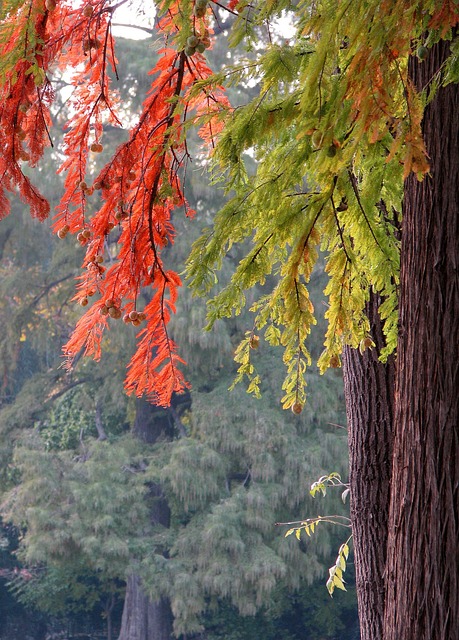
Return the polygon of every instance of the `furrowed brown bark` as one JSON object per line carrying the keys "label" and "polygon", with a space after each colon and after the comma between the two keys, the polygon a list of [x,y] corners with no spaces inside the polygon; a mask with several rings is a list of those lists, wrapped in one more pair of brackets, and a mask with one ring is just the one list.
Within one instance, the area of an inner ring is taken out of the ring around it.
{"label": "furrowed brown bark", "polygon": [[[384,640],[457,640],[459,636],[459,273],[459,85],[453,84],[438,89],[436,97],[427,107],[422,125],[431,167],[430,174],[420,183],[413,175],[405,183],[401,268],[400,325],[397,364],[392,498],[390,512]],[[423,63],[412,57],[409,64],[409,75],[418,89],[425,87],[449,55],[449,42],[440,42],[433,46]]]}
{"label": "furrowed brown bark", "polygon": [[361,640],[375,640],[382,637],[384,613],[384,579],[388,525],[392,447],[394,384],[394,361],[392,357],[385,365],[379,361],[378,356],[384,344],[381,322],[378,314],[379,298],[372,294],[367,307],[371,334],[376,346],[372,349],[368,349],[362,354],[357,350],[346,348],[343,354],[344,385],[347,411],[349,449],[349,471],[351,519],[352,527]]}

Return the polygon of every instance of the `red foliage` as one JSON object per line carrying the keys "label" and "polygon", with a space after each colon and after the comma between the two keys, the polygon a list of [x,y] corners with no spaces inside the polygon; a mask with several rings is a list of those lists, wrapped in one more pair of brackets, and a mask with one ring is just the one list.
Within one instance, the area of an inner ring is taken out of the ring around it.
{"label": "red foliage", "polygon": [[[110,322],[122,318],[140,328],[137,350],[128,367],[126,390],[150,396],[155,402],[167,404],[171,393],[186,387],[177,350],[166,328],[174,310],[180,278],[163,267],[162,250],[174,242],[173,210],[184,208],[190,216],[178,174],[187,157],[184,135],[184,116],[201,124],[200,135],[211,148],[229,106],[221,88],[191,92],[196,82],[212,75],[202,54],[176,45],[182,33],[194,34],[202,47],[209,46],[214,2],[205,7],[194,5],[193,0],[158,0],[158,26],[167,44],[152,72],[153,80],[137,124],[132,128],[129,140],[119,147],[91,185],[86,180],[88,161],[102,149],[103,124],[119,125],[117,94],[110,85],[108,69],[117,70],[111,28],[112,9],[105,0],[90,0],[83,6],[77,6],[69,0],[22,0],[0,23],[0,218],[10,213],[6,192],[18,191],[36,218],[43,219],[49,214],[49,204],[23,171],[24,162],[34,167],[41,158],[45,147],[50,144],[50,107],[54,97],[51,69],[73,70],[73,89],[64,141],[64,160],[59,170],[65,174],[65,187],[53,226],[60,238],[72,232],[87,249],[75,299],[87,308],[64,348],[69,364],[81,352],[100,358],[102,337]],[[373,72],[368,74],[368,51],[363,47],[355,53],[350,70],[360,81],[348,84],[347,95],[357,112],[366,100],[366,128],[370,130],[394,99],[383,80],[392,74],[395,86],[399,79],[398,55],[407,56],[411,45],[406,35],[412,26],[393,35],[388,52],[372,52]],[[409,85],[405,89],[411,118],[405,129],[405,171],[426,172],[428,168],[421,133],[422,106]],[[437,4],[428,26],[443,35],[459,22],[457,2],[447,0]],[[107,237],[116,227],[118,236],[116,254],[111,256],[108,270],[103,264]],[[95,190],[100,192],[100,207],[89,216],[87,202]],[[227,10],[234,13],[247,4],[244,0],[228,0]],[[145,309],[138,309],[140,292],[150,289],[150,300]],[[389,154],[394,154],[403,140],[397,135]],[[391,3],[382,2],[383,11],[395,11]],[[369,76],[372,100],[368,101]],[[376,139],[380,132],[376,127],[372,134]],[[407,20],[415,20],[415,14],[409,14]],[[405,15],[401,1],[400,15]]]}
{"label": "red foliage", "polygon": [[459,21],[459,7],[455,0],[445,0],[442,4],[438,11],[436,11],[429,22],[429,28],[434,29],[439,29],[441,37],[445,37],[449,29],[458,25]]}
{"label": "red foliage", "polygon": [[33,216],[43,220],[49,214],[49,204],[21,169],[25,161],[34,166],[42,154],[44,146],[49,144],[48,129],[50,123],[49,106],[53,98],[53,91],[45,76],[46,58],[44,46],[40,41],[48,28],[48,12],[43,10],[43,2],[36,2],[20,8],[11,18],[9,24],[2,24],[2,30],[7,33],[9,38],[4,45],[0,47],[0,59],[15,62],[10,66],[6,66],[5,76],[0,86],[0,184],[0,217],[7,215],[10,209],[5,190],[14,192],[17,188],[23,201],[29,205]]}
{"label": "red foliage", "polygon": [[[138,122],[131,131],[129,140],[118,148],[91,185],[85,181],[90,154],[100,153],[104,122],[118,125],[116,92],[110,86],[108,68],[117,69],[111,30],[111,9],[101,0],[76,8],[51,0],[31,0],[15,14],[9,43],[0,54],[15,56],[8,81],[1,84],[0,141],[4,151],[0,158],[0,204],[4,215],[8,212],[4,190],[19,188],[22,198],[30,205],[32,214],[42,219],[49,213],[49,205],[22,172],[20,162],[37,163],[50,139],[48,133],[53,92],[48,74],[51,65],[73,72],[72,83],[74,87],[69,110],[71,114],[64,140],[64,160],[59,170],[65,173],[65,189],[57,210],[53,229],[63,238],[68,233],[77,233],[79,242],[87,248],[75,298],[87,309],[64,348],[69,365],[80,351],[99,359],[103,334],[109,323],[121,319],[140,327],[137,350],[129,365],[125,389],[138,395],[146,395],[159,404],[167,404],[172,393],[186,387],[176,346],[168,334],[167,325],[175,306],[180,279],[176,273],[166,270],[161,257],[163,248],[174,242],[173,210],[184,207],[190,216],[179,179],[179,170],[188,155],[183,140],[184,113],[204,120],[200,135],[210,145],[221,127],[218,114],[229,107],[222,90],[191,97],[190,90],[196,81],[212,74],[200,52],[188,57],[170,46],[162,50],[157,66],[152,70],[153,80]],[[179,2],[168,3],[158,26],[171,43],[180,28]],[[118,249],[107,270],[103,264],[107,235],[119,228]],[[208,11],[205,16],[193,17],[192,32],[209,38]],[[101,204],[95,214],[88,216],[87,201],[95,190],[100,191]],[[137,308],[140,293],[146,288],[151,290],[151,300],[143,310]],[[23,60],[22,46],[29,46],[32,53]],[[88,299],[97,296],[91,306]]]}

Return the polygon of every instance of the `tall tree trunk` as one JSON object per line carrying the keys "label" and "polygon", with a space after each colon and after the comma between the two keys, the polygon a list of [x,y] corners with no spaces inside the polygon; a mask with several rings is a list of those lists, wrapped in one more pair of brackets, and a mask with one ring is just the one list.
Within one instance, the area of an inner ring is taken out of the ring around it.
{"label": "tall tree trunk", "polygon": [[[172,636],[172,628],[173,618],[168,598],[160,598],[155,601],[151,600],[142,587],[140,577],[135,573],[131,573],[127,579],[126,592],[119,640],[169,640]],[[168,439],[171,435],[171,420],[168,410],[152,405],[141,399],[136,400],[136,415],[133,427],[133,432],[136,437],[147,443],[151,444],[160,439]],[[149,498],[151,502],[151,517],[154,523],[166,527],[170,527],[170,510],[160,485],[152,483],[150,487]]]}
{"label": "tall tree trunk", "polygon": [[351,513],[361,640],[379,640],[382,636],[384,613],[384,579],[388,525],[392,447],[394,388],[394,361],[392,357],[385,365],[377,357],[385,343],[378,311],[380,298],[372,294],[367,309],[372,337],[376,345],[375,349],[368,349],[362,354],[357,350],[346,348],[343,355],[343,367],[348,426],[349,452],[349,475],[351,503]]}
{"label": "tall tree trunk", "polygon": [[127,584],[125,601],[122,620],[122,625],[119,640],[169,640],[172,636],[172,615],[168,599],[162,598],[156,602],[152,602],[142,589],[140,578],[135,574],[131,574],[127,580]]}
{"label": "tall tree trunk", "polygon": [[[452,84],[439,89],[435,98],[426,109],[423,128],[431,166],[431,173],[420,183],[412,176],[406,181],[402,233],[400,320],[396,383],[396,405],[391,508],[390,512],[386,606],[384,640],[457,640],[459,636],[459,298],[459,85]],[[410,60],[408,73],[418,89],[426,86],[449,54],[449,42],[440,42],[433,46],[426,61]]]}

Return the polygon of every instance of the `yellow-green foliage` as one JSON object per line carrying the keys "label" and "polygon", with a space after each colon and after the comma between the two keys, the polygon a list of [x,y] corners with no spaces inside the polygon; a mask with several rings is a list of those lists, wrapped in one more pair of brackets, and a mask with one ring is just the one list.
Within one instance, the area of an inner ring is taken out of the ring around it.
{"label": "yellow-green foliage", "polygon": [[138,460],[142,460],[138,443],[129,438],[120,439],[115,446],[106,442],[89,441],[85,453],[76,458],[73,451],[46,452],[40,439],[35,434],[24,440],[23,445],[16,450],[15,463],[21,475],[21,484],[9,494],[8,500],[2,505],[4,517],[10,519],[19,527],[27,527],[22,550],[22,559],[30,565],[45,564],[60,566],[76,557],[83,558],[86,566],[109,577],[118,577],[123,575],[129,562],[147,545],[142,536],[150,529],[147,506],[144,499],[146,489],[141,474],[136,473]]}
{"label": "yellow-green foliage", "polygon": [[[196,293],[207,294],[213,289],[222,260],[234,245],[250,239],[252,248],[236,267],[231,282],[217,293],[209,303],[208,315],[209,327],[221,318],[240,313],[254,285],[269,283],[270,293],[251,305],[256,330],[284,348],[287,373],[283,403],[286,408],[304,402],[305,368],[311,363],[306,340],[316,316],[308,297],[308,280],[318,258],[318,247],[325,255],[328,276],[325,349],[318,363],[321,370],[339,365],[343,344],[363,349],[373,345],[364,309],[371,289],[381,295],[386,346],[380,355],[384,360],[396,346],[400,223],[403,180],[412,170],[421,178],[429,170],[420,127],[426,96],[418,95],[407,79],[407,59],[423,41],[430,44],[440,37],[450,37],[448,26],[456,18],[442,14],[442,31],[435,27],[442,2],[384,2],[357,0],[340,2],[324,0],[318,4],[304,1],[289,7],[297,35],[283,43],[280,37],[252,53],[256,58],[221,72],[215,81],[258,83],[259,93],[253,100],[226,115],[225,127],[213,155],[213,174],[224,180],[230,200],[217,215],[213,225],[195,245],[188,262],[188,277]],[[239,16],[233,29],[232,39],[254,48],[258,31],[276,18],[289,3],[243,2],[238,5]],[[250,363],[250,334],[235,353],[240,366],[238,379],[248,375],[252,392],[259,393],[259,382]],[[444,70],[427,89],[429,98],[435,87],[458,78],[457,42],[452,43],[452,55]],[[245,166],[249,154],[258,160],[255,176]]]}
{"label": "yellow-green foliage", "polygon": [[[18,62],[22,60],[27,61],[29,68],[28,73],[32,73],[36,84],[41,84],[44,79],[44,73],[37,61],[37,53],[39,56],[41,41],[35,29],[35,18],[39,15],[44,13],[40,3],[22,0],[8,0],[0,4],[0,42],[10,44],[3,51],[0,61],[0,85],[8,81],[12,86],[17,80],[14,70]],[[14,22],[8,22],[3,19],[12,16],[18,17]]]}

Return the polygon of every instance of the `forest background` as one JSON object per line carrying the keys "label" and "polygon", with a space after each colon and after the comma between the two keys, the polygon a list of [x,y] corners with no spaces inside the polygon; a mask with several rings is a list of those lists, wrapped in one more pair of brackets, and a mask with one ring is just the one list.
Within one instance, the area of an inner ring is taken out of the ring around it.
{"label": "forest background", "polygon": [[[204,332],[206,305],[183,288],[171,330],[185,360],[192,393],[175,397],[170,409],[155,407],[124,395],[123,382],[126,355],[134,351],[132,327],[117,328],[105,341],[103,358],[99,364],[81,360],[70,375],[60,368],[62,350],[81,311],[74,298],[74,278],[84,255],[80,243],[53,238],[47,224],[32,220],[18,201],[12,200],[13,214],[1,223],[2,315],[0,338],[2,381],[1,433],[3,525],[1,596],[2,638],[42,637],[62,631],[114,639],[120,630],[126,580],[141,580],[146,596],[161,603],[151,617],[165,625],[164,638],[173,624],[179,637],[235,640],[249,638],[355,638],[358,633],[351,569],[349,592],[331,600],[324,585],[339,545],[349,534],[325,526],[311,539],[284,538],[285,530],[274,524],[329,513],[347,514],[339,496],[328,497],[324,505],[308,496],[309,485],[318,477],[333,470],[346,475],[346,437],[342,378],[336,369],[321,377],[313,368],[308,372],[309,400],[300,416],[282,411],[280,401],[283,371],[282,356],[266,344],[257,349],[257,366],[262,378],[262,399],[249,398],[241,385],[227,392],[236,374],[234,351],[252,322],[247,312],[231,320],[219,320],[211,332]],[[185,195],[197,213],[193,221],[177,216],[175,249],[166,255],[168,267],[182,272],[192,243],[224,203],[222,191],[209,185],[205,167],[198,160],[188,168]],[[126,112],[136,114],[149,84],[148,72],[155,62],[155,34],[143,41],[117,40],[119,87]],[[54,145],[35,174],[52,204],[58,203],[63,183],[55,173],[60,134],[54,133]],[[104,153],[93,157],[93,175],[126,136],[122,129],[106,126],[104,133]],[[325,268],[321,261],[312,276],[311,291],[317,308],[325,310]],[[67,119],[65,96],[68,82],[63,74],[54,114],[58,129]],[[230,90],[233,105],[258,95],[259,87],[253,83]],[[209,53],[213,68],[220,68],[229,50],[223,35]],[[319,358],[324,327],[323,317],[309,342],[313,358]],[[221,280],[223,285],[242,254],[243,248],[230,255]],[[198,150],[197,139],[189,143]]]}

